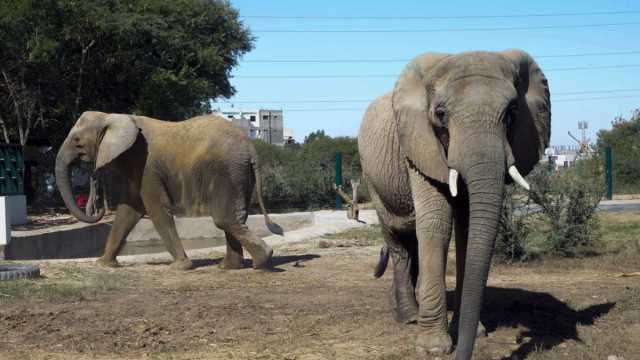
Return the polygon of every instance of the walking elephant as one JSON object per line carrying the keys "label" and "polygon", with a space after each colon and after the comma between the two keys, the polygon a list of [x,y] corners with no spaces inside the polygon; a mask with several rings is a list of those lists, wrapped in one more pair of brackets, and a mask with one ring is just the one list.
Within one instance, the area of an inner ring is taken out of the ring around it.
{"label": "walking elephant", "polygon": [[[95,163],[94,178],[100,179],[104,171],[115,171],[121,174],[120,197],[113,226],[108,236],[104,253],[97,263],[114,268],[117,264],[116,256],[126,237],[142,216],[148,215],[174,260],[171,267],[185,271],[193,267],[185,252],[177,233],[173,215],[179,213],[196,216],[212,216],[215,225],[226,232],[227,251],[221,266],[228,269],[240,268],[243,264],[243,246],[252,255],[254,269],[268,266],[273,251],[270,246],[250,231],[246,224],[253,188],[257,184],[257,198],[268,227],[272,232],[281,233],[279,226],[270,220],[265,210],[261,193],[260,179],[257,173],[257,158],[254,146],[243,132],[224,119],[216,116],[202,116],[177,123],[162,121],[146,117],[88,111],[82,114],[66,138],[57,155],[55,168],[57,186],[66,205],[73,215],[82,221],[92,223],[99,221],[104,214],[104,207],[95,214],[82,212],[74,202],[69,179],[69,167],[77,159]],[[95,195],[94,183],[91,194]]]}
{"label": "walking elephant", "polygon": [[391,290],[391,303],[397,320],[406,323],[417,322],[422,329],[415,346],[419,352],[448,353],[452,351],[452,341],[448,330],[445,294],[445,268],[452,227],[455,226],[456,256],[456,302],[451,332],[457,332],[456,359],[471,359],[477,331],[481,329],[479,318],[501,210],[505,183],[514,181],[528,189],[528,185],[522,176],[530,172],[548,145],[550,134],[550,97],[546,78],[532,57],[520,50],[509,50],[501,52],[467,52],[453,55],[429,53],[418,56],[406,66],[396,83],[393,92],[376,99],[367,110],[360,128],[358,141],[363,171],[380,220],[386,244],[382,251],[375,275],[379,278],[384,272],[390,255],[393,266],[393,282]]}

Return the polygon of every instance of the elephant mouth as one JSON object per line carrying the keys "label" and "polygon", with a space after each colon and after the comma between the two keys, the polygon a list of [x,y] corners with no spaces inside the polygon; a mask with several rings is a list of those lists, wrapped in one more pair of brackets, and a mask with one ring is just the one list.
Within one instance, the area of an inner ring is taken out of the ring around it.
{"label": "elephant mouth", "polygon": [[90,162],[91,160],[91,159],[88,153],[84,150],[79,150],[79,149],[75,151],[77,151],[77,155],[80,160],[86,162]]}
{"label": "elephant mouth", "polygon": [[409,169],[413,170],[414,171],[419,174],[422,178],[430,182],[435,181],[435,180],[430,177],[423,172],[415,163],[410,157],[406,156],[405,159],[407,163]]}

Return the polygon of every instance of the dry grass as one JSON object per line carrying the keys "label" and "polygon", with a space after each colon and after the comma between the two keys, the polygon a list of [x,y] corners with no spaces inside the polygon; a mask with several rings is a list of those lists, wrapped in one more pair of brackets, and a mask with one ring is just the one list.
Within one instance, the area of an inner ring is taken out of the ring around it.
{"label": "dry grass", "polygon": [[93,298],[101,294],[130,286],[135,282],[135,276],[129,272],[69,265],[62,268],[49,268],[43,271],[45,275],[40,279],[30,279],[0,282],[0,304],[29,298],[50,301],[78,301]]}
{"label": "dry grass", "polygon": [[[419,327],[396,324],[392,319],[388,298],[392,275],[390,270],[381,279],[373,279],[372,274],[382,237],[378,227],[366,227],[302,243],[284,245],[276,248],[276,272],[270,273],[252,270],[222,271],[215,266],[223,254],[196,260],[200,267],[190,272],[173,272],[165,265],[138,264],[113,270],[103,270],[92,264],[56,264],[41,266],[46,279],[20,282],[21,286],[3,287],[1,291],[10,293],[0,310],[0,359],[279,359],[311,360],[322,359],[418,359],[414,346]],[[512,266],[500,264],[492,270],[481,317],[490,335],[476,342],[475,359],[537,359],[600,360],[614,354],[628,360],[640,358],[640,277],[616,277],[621,272],[640,271],[639,257],[624,252],[631,241],[638,238],[640,213],[602,214],[604,254],[576,259],[548,259]],[[321,239],[341,244],[325,250],[316,246]],[[447,279],[450,309],[454,276]],[[440,359],[454,359],[453,354]]]}

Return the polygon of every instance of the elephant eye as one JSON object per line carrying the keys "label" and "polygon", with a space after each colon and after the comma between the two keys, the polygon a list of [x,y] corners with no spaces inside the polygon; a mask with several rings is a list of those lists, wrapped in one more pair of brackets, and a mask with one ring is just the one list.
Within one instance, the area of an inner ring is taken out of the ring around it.
{"label": "elephant eye", "polygon": [[443,127],[447,127],[446,111],[444,107],[442,106],[437,106],[434,111],[434,115],[435,115],[437,121],[437,125]]}

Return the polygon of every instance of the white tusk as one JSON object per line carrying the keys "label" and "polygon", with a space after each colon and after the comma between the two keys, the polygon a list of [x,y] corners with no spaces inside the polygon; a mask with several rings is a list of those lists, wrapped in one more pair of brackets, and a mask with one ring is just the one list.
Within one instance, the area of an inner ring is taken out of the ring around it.
{"label": "white tusk", "polygon": [[458,189],[457,191],[458,172],[454,169],[450,169],[449,174],[449,187],[452,197],[456,197],[457,195]]}
{"label": "white tusk", "polygon": [[515,165],[513,165],[509,167],[508,172],[511,177],[517,184],[521,186],[528,191],[530,190],[530,186],[527,182],[522,176],[517,169]]}

